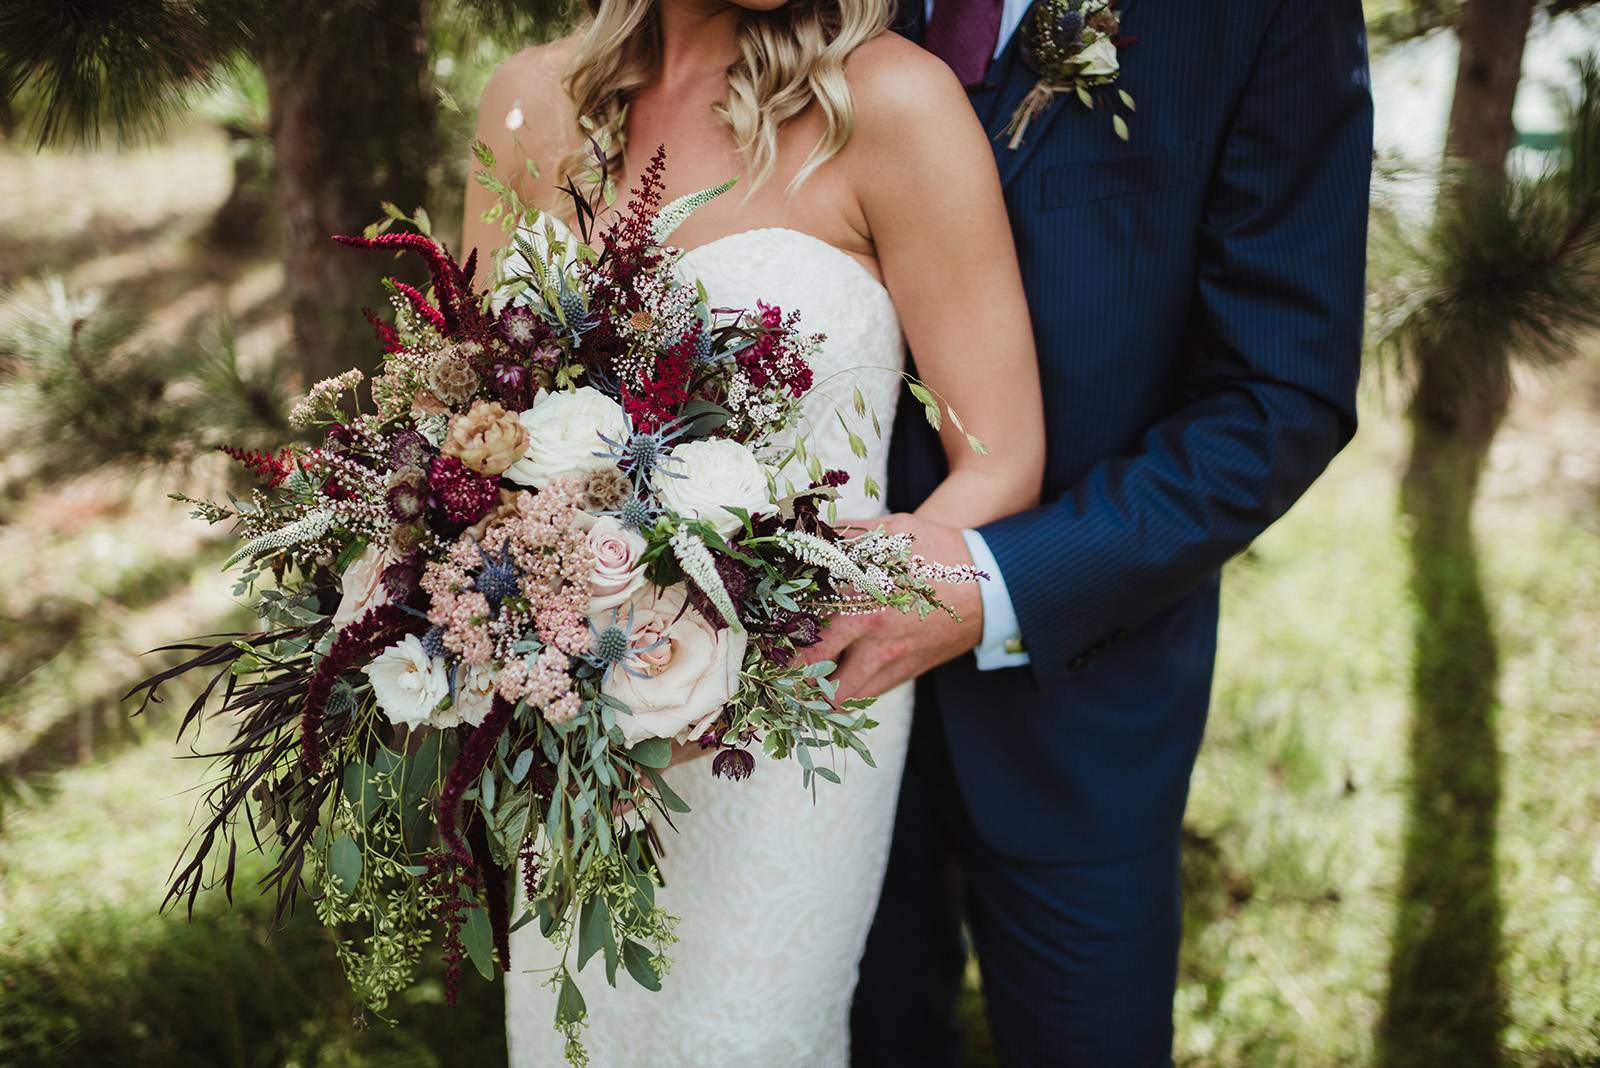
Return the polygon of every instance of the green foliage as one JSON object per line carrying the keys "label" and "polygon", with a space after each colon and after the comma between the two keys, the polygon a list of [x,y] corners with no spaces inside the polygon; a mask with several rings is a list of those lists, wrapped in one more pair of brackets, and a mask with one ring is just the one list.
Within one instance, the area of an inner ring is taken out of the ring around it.
{"label": "green foliage", "polygon": [[[179,107],[190,91],[214,85],[221,67],[253,42],[255,0],[214,0],[179,5],[162,0],[76,0],[70,3],[38,3],[31,0],[0,0],[0,100],[22,100],[31,110],[33,130],[41,144],[95,143],[105,128],[133,136],[158,130],[164,117]],[[27,97],[19,96],[26,85],[33,90]]]}
{"label": "green foliage", "polygon": [[[21,111],[41,145],[96,143],[105,131],[132,138],[156,133],[176,113],[187,107],[197,89],[212,89],[227,81],[236,64],[274,50],[360,47],[364,30],[387,16],[383,0],[195,0],[178,5],[164,0],[74,0],[70,3],[39,3],[34,0],[0,0],[0,111]],[[570,5],[563,0],[451,0],[438,5],[434,15],[436,41],[459,51],[484,38],[523,43],[544,38],[569,19]]]}
{"label": "green foliage", "polygon": [[275,360],[246,365],[241,360],[226,320],[178,345],[161,345],[145,340],[142,318],[96,297],[71,294],[60,280],[50,280],[37,290],[8,300],[15,325],[0,340],[0,401],[11,416],[11,448],[30,455],[34,475],[47,479],[75,476],[109,465],[137,466],[182,461],[223,443],[244,448],[282,440],[288,433],[286,376]]}
{"label": "green foliage", "polygon": [[1506,383],[1514,361],[1548,365],[1572,358],[1584,333],[1600,325],[1600,90],[1600,67],[1593,56],[1579,63],[1581,90],[1571,103],[1564,147],[1555,164],[1536,177],[1511,176],[1504,185],[1467,169],[1444,175],[1437,218],[1423,230],[1380,212],[1373,239],[1396,265],[1373,283],[1374,344],[1417,380],[1423,373],[1444,392],[1461,394]]}

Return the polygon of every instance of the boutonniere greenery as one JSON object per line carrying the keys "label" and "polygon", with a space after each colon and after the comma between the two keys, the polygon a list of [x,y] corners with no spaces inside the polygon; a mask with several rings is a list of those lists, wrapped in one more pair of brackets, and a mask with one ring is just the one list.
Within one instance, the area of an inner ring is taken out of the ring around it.
{"label": "boutonniere greenery", "polygon": [[[1049,107],[1057,94],[1074,93],[1086,107],[1095,108],[1099,89],[1112,86],[1120,79],[1120,50],[1136,40],[1122,35],[1117,0],[1039,0],[1022,30],[1022,57],[1039,79],[1014,113],[1005,130],[1009,137],[1008,148],[1015,149],[1022,143],[1030,122]],[[1125,142],[1131,137],[1127,121],[1117,109],[1118,103],[1130,113],[1136,110],[1132,95],[1119,88],[1111,106],[1113,130]]]}

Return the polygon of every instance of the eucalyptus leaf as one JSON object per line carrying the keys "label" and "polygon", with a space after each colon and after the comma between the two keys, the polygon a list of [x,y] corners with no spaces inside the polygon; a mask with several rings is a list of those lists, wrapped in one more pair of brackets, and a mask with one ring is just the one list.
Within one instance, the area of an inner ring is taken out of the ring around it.
{"label": "eucalyptus leaf", "polygon": [[625,941],[622,948],[623,963],[629,973],[639,985],[650,991],[658,991],[662,988],[659,976],[651,960],[649,950],[644,946],[630,939]]}
{"label": "eucalyptus leaf", "polygon": [[493,980],[495,972],[492,943],[492,932],[488,913],[484,908],[475,906],[467,910],[461,933],[462,944],[475,967],[485,979]]}
{"label": "eucalyptus leaf", "polygon": [[653,738],[640,742],[629,750],[629,756],[637,763],[648,768],[663,769],[669,766],[671,758],[671,743],[669,739]]}
{"label": "eucalyptus leaf", "polygon": [[340,835],[332,844],[329,850],[328,867],[329,873],[340,885],[340,889],[347,895],[354,893],[359,881],[363,865],[360,849],[354,839],[347,835]]}

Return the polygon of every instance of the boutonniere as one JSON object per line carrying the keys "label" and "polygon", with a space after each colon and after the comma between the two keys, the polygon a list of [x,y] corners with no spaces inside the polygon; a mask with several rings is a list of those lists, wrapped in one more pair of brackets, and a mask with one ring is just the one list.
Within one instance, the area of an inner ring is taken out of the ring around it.
{"label": "boutonniere", "polygon": [[[1057,94],[1073,92],[1086,107],[1095,108],[1097,90],[1114,85],[1120,77],[1120,50],[1136,41],[1121,34],[1121,19],[1116,9],[1118,0],[1039,0],[1022,30],[1022,57],[1039,78],[1010,119],[1005,131],[1010,137],[1008,148],[1018,148],[1031,121],[1047,109]],[[1117,136],[1127,142],[1130,135],[1127,122],[1112,103],[1112,124]],[[1129,113],[1136,110],[1132,95],[1118,88],[1116,98]]]}

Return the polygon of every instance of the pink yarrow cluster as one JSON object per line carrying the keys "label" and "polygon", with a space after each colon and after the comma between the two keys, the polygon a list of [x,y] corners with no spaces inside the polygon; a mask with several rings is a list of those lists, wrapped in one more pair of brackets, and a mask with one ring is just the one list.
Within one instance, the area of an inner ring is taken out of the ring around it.
{"label": "pink yarrow cluster", "polygon": [[[451,547],[445,559],[428,565],[420,584],[431,600],[427,619],[442,630],[442,643],[470,667],[496,668],[496,691],[509,703],[527,700],[553,722],[562,722],[576,715],[581,705],[569,672],[569,658],[587,652],[591,638],[587,614],[591,595],[589,581],[596,562],[584,531],[575,521],[581,505],[581,489],[576,479],[558,479],[541,491],[517,493],[507,514],[491,524],[479,539],[466,532]],[[492,568],[515,575],[515,593],[480,590],[480,577]],[[514,647],[533,633],[544,647],[535,658],[516,651]]]}

